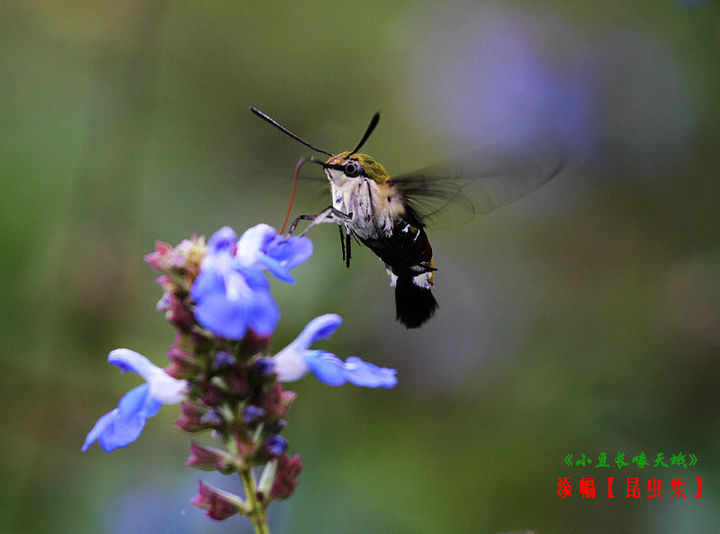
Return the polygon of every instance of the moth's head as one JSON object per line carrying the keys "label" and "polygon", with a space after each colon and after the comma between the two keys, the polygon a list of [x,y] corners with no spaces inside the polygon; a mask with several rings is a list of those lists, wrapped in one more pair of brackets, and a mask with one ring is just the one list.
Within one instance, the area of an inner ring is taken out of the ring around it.
{"label": "moth's head", "polygon": [[374,114],[360,141],[353,150],[344,152],[334,155],[330,152],[316,147],[301,138],[258,109],[250,107],[251,112],[257,115],[295,140],[317,152],[322,153],[330,157],[323,164],[321,160],[313,158],[306,160],[316,163],[321,163],[331,181],[342,181],[351,179],[368,178],[379,184],[387,182],[389,177],[383,166],[368,155],[358,152],[370,136],[378,124],[380,118],[379,111]]}
{"label": "moth's head", "polygon": [[[361,153],[352,153],[345,151],[327,159],[323,166],[327,172],[331,171],[339,171],[347,179],[368,178],[379,184],[384,184],[389,179],[389,175],[383,166],[369,155]],[[338,173],[330,173],[331,176]]]}

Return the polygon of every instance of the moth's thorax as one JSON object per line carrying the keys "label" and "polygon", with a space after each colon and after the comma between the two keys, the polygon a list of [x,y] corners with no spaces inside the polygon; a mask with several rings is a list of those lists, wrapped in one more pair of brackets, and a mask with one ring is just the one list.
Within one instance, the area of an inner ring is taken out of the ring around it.
{"label": "moth's thorax", "polygon": [[[346,224],[355,234],[364,239],[376,238],[389,235],[392,230],[395,220],[405,212],[404,206],[394,187],[387,184],[387,174],[382,166],[371,158],[362,154],[354,154],[348,158],[347,153],[342,153],[329,159],[326,163],[325,172],[331,185],[332,204],[334,208],[352,217]],[[339,167],[345,164],[349,158],[361,163],[364,172],[358,176],[350,177]]]}

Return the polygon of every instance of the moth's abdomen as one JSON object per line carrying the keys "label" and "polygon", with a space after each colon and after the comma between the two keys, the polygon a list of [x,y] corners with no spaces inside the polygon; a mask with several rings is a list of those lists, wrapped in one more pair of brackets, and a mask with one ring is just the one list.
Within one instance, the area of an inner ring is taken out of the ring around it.
{"label": "moth's abdomen", "polygon": [[430,288],[422,287],[416,284],[414,279],[407,277],[398,277],[396,281],[395,291],[396,309],[396,319],[409,328],[417,328],[433,316],[439,305],[433,296]]}
{"label": "moth's abdomen", "polygon": [[387,238],[363,240],[363,243],[376,253],[385,264],[389,271],[395,288],[397,319],[408,328],[416,328],[432,317],[438,305],[431,292],[433,281],[433,274],[435,270],[432,259],[432,249],[426,234],[423,229],[401,222],[394,226],[392,234]]}
{"label": "moth's abdomen", "polygon": [[372,250],[386,265],[395,276],[414,277],[420,274],[434,271],[432,264],[432,249],[426,234],[422,228],[417,228],[402,222],[395,224],[389,236],[369,239],[360,238],[362,242]]}

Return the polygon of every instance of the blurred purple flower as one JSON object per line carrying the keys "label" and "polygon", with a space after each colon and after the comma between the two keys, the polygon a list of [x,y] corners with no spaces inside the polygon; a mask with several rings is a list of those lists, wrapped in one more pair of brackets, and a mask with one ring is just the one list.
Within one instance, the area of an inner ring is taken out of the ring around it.
{"label": "blurred purple flower", "polygon": [[128,349],[116,349],[109,354],[108,361],[125,371],[129,370],[135,372],[145,379],[146,383],[131,390],[123,396],[115,409],[101,417],[88,434],[82,448],[83,453],[96,441],[105,452],[110,452],[118,448],[126,447],[139,437],[145,425],[146,419],[155,415],[163,404],[177,403],[184,399],[188,389],[187,381],[174,379],[142,355]]}
{"label": "blurred purple flower", "polygon": [[273,359],[278,379],[283,382],[298,380],[310,371],[323,383],[333,386],[339,386],[347,382],[358,386],[374,388],[379,387],[392,388],[397,384],[396,369],[382,368],[364,361],[357,357],[349,357],[345,363],[330,352],[319,350],[310,350],[309,347],[317,340],[327,338],[341,325],[342,319],[336,314],[326,314],[312,320],[295,340],[277,354]]}
{"label": "blurred purple flower", "polygon": [[[545,8],[520,9],[510,4],[494,2],[468,6],[460,4],[413,9],[409,20],[403,19],[404,29],[426,36],[407,61],[413,91],[407,93],[431,128],[462,146],[488,148],[495,152],[514,154],[538,145],[556,147],[572,161],[622,165],[621,177],[656,180],[677,173],[688,152],[697,120],[687,75],[676,53],[661,39],[636,26],[588,34],[570,19]],[[689,10],[708,2],[701,0],[672,0]],[[439,31],[450,26],[454,32]]]}
{"label": "blurred purple flower", "polygon": [[[414,79],[417,103],[430,123],[437,128],[445,128],[448,134],[476,146],[491,146],[495,148],[512,150],[547,141],[550,134],[552,140],[573,152],[583,152],[594,149],[596,142],[593,126],[594,112],[589,72],[573,64],[565,64],[547,53],[541,45],[541,31],[547,20],[534,14],[530,17],[510,6],[483,4],[469,9],[457,6],[443,7],[440,15],[434,10],[419,24],[426,37],[409,63]],[[436,29],[450,24],[455,30],[449,35]],[[571,31],[559,25],[554,31],[567,33]]]}

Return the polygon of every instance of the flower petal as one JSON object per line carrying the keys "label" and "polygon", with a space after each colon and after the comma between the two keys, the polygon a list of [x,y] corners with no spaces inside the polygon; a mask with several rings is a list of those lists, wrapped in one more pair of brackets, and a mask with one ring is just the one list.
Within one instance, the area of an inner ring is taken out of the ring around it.
{"label": "flower petal", "polygon": [[325,314],[314,319],[309,322],[300,334],[291,344],[293,346],[298,349],[306,349],[318,340],[329,338],[339,327],[342,323],[342,319],[339,315],[333,314]]}
{"label": "flower petal", "polygon": [[202,326],[218,336],[229,339],[241,339],[245,334],[248,324],[250,303],[242,300],[228,300],[224,293],[215,293],[207,296],[196,307],[194,313],[196,319]]}
{"label": "flower petal", "polygon": [[266,277],[258,270],[243,264],[226,251],[222,250],[215,254],[210,253],[203,260],[201,270],[191,289],[191,297],[196,303],[194,314],[197,321],[215,335],[229,339],[241,339],[251,324],[264,335],[271,335],[279,317],[279,311],[269,293],[270,286]]}
{"label": "flower petal", "polygon": [[255,291],[253,297],[253,301],[250,316],[250,328],[261,336],[270,336],[275,329],[280,317],[280,311],[271,295],[268,291]]}
{"label": "flower petal", "polygon": [[315,376],[319,380],[327,385],[334,386],[338,386],[343,385],[346,381],[344,366],[343,362],[336,356],[329,352],[319,351],[306,351],[305,359],[310,370]]}
{"label": "flower petal", "polygon": [[324,351],[305,351],[305,359],[310,370],[319,381],[331,386],[342,386],[346,381],[358,386],[372,388],[380,387],[391,388],[397,385],[396,370],[382,367],[366,362],[357,357],[351,356],[344,362],[331,353]]}
{"label": "flower petal", "polygon": [[236,244],[238,240],[236,233],[230,228],[226,226],[217,231],[213,234],[208,242],[208,246],[210,253],[214,254],[224,250],[229,250],[231,251]]}
{"label": "flower petal", "polygon": [[87,436],[81,449],[83,453],[105,432],[108,427],[118,415],[118,411],[117,408],[100,417]]}
{"label": "flower petal", "polygon": [[312,255],[313,249],[312,241],[305,237],[294,236],[288,239],[277,233],[275,229],[266,224],[260,224],[249,229],[243,234],[238,242],[236,257],[240,263],[246,266],[269,271],[280,280],[294,284],[294,280],[289,271],[304,262]]}
{"label": "flower petal", "polygon": [[[178,403],[184,399],[189,387],[186,381],[173,378],[162,369],[152,363],[144,356],[134,351],[124,348],[112,350],[108,357],[109,363],[118,366],[124,371],[129,370],[139,374],[148,384],[150,397],[162,404]],[[124,410],[128,412],[135,412],[134,406]],[[123,410],[122,404],[125,398],[122,399],[118,409]],[[145,417],[155,414],[153,413]]]}
{"label": "flower petal", "polygon": [[118,418],[114,418],[110,426],[98,438],[98,444],[107,454],[118,448],[123,448],[128,446],[138,439],[144,428],[146,421],[143,417],[134,416],[122,419]]}
{"label": "flower petal", "polygon": [[286,239],[279,236],[273,240],[267,248],[266,254],[281,263],[286,269],[290,270],[303,263],[312,256],[313,250],[313,246],[312,242],[309,238],[302,236],[294,236]]}
{"label": "flower petal", "polygon": [[316,341],[330,336],[342,323],[342,318],[335,314],[325,314],[310,321],[296,339],[278,353],[273,359],[274,368],[279,380],[284,382],[297,380],[306,374],[309,369],[305,358],[308,347]]}
{"label": "flower petal", "polygon": [[119,348],[110,352],[108,356],[108,362],[120,368],[123,372],[127,371],[131,371],[145,378],[147,375],[151,375],[157,367],[143,355],[129,349],[123,348]]}
{"label": "flower petal", "polygon": [[[211,267],[209,268],[202,268],[192,285],[190,292],[190,296],[195,303],[201,303],[205,297],[211,294],[225,292],[225,287],[224,280],[216,268]],[[206,263],[207,257],[202,263]]]}
{"label": "flower petal", "polygon": [[238,246],[236,256],[241,263],[248,266],[256,266],[258,253],[263,252],[265,248],[273,239],[277,234],[274,228],[266,224],[259,224],[244,232],[238,242]]}
{"label": "flower petal", "polygon": [[374,388],[376,387],[393,388],[397,383],[396,370],[388,368],[383,368],[369,362],[365,362],[361,359],[354,356],[348,357],[344,365],[346,379],[353,384],[357,386]]}
{"label": "flower petal", "polygon": [[96,441],[106,453],[119,448],[126,447],[137,439],[145,426],[145,420],[155,414],[159,410],[161,403],[149,395],[149,387],[146,383],[131,390],[122,397],[117,408],[101,417],[88,434],[82,448],[83,453]]}
{"label": "flower petal", "polygon": [[281,382],[288,382],[298,380],[304,376],[310,370],[304,357],[304,350],[289,350],[292,346],[288,346],[277,354],[272,360],[275,371],[277,375],[277,379]]}
{"label": "flower petal", "polygon": [[288,283],[293,284],[296,282],[287,268],[279,261],[272,257],[261,252],[257,254],[258,262],[277,278],[282,281]]}

